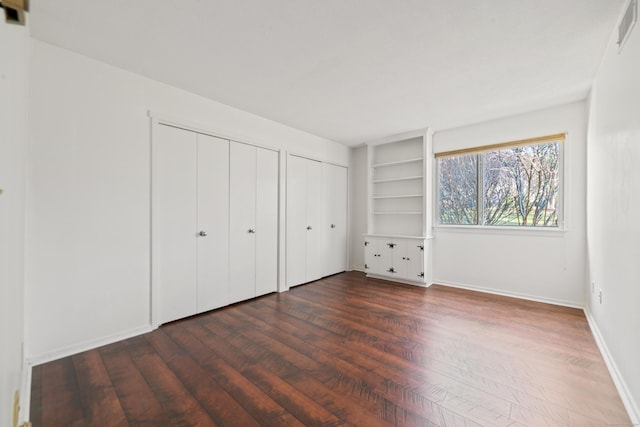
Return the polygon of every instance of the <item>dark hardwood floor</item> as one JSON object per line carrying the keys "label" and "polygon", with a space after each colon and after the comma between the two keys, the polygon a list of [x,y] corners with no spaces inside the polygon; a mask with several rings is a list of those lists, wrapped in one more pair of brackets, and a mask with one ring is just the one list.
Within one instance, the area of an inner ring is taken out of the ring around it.
{"label": "dark hardwood floor", "polygon": [[340,274],[326,279],[166,325],[153,332],[32,368],[31,420],[34,426],[315,426],[517,426],[578,426],[631,425],[581,310],[555,306],[434,285],[426,289],[366,278],[359,272]]}

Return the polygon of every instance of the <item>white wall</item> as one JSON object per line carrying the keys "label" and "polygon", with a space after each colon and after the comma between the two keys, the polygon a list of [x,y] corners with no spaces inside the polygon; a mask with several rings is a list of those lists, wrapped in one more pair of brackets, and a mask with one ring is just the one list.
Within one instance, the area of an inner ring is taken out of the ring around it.
{"label": "white wall", "polygon": [[25,178],[27,135],[28,53],[29,41],[28,28],[7,24],[1,19],[0,24],[0,187],[3,191],[0,195],[0,427],[12,425],[14,391],[21,389],[22,363],[22,345],[24,334],[24,225],[25,199]]}
{"label": "white wall", "polygon": [[355,147],[350,150],[349,193],[349,208],[350,234],[350,241],[349,245],[350,251],[350,269],[364,271],[364,240],[363,236],[367,231],[367,149],[365,145],[360,147]]}
{"label": "white wall", "polygon": [[147,330],[150,325],[150,122],[147,110],[231,137],[342,164],[348,164],[348,149],[341,145],[319,138],[104,64],[36,40],[32,40],[30,76],[30,171],[28,179],[26,294],[26,332],[29,359],[37,362],[57,357]]}
{"label": "white wall", "polygon": [[603,300],[601,305],[596,293],[588,292],[588,311],[604,344],[612,364],[633,422],[640,424],[640,313],[639,305],[640,301],[640,28],[637,23],[620,55],[615,40],[617,32],[613,34],[601,65],[591,94],[588,142],[588,240],[589,282],[594,281],[596,291],[603,289]]}
{"label": "white wall", "polygon": [[564,132],[568,132],[565,148],[565,214],[566,232],[530,230],[488,230],[436,227],[434,231],[433,250],[433,282],[460,286],[573,306],[583,306],[585,299],[585,221],[586,107],[585,102],[580,102],[436,133],[433,140],[435,152],[478,146]]}

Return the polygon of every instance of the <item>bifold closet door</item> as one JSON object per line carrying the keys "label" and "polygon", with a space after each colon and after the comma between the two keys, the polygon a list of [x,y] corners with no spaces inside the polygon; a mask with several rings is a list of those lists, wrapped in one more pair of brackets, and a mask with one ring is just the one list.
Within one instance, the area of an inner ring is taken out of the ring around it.
{"label": "bifold closet door", "polygon": [[229,141],[159,124],[154,134],[153,147],[153,169],[152,192],[153,206],[152,259],[154,288],[157,293],[157,314],[159,323],[164,323],[228,304],[228,196],[229,188],[228,171]]}
{"label": "bifold closet door", "polygon": [[322,171],[320,162],[294,156],[289,156],[287,162],[287,213],[286,224],[287,238],[286,259],[287,281],[288,286],[293,286],[319,279],[322,275],[321,241],[322,193]]}
{"label": "bifold closet door", "polygon": [[306,242],[307,238],[306,199],[307,184],[306,171],[307,160],[294,156],[288,156],[287,161],[287,179],[286,186],[287,190],[286,227],[286,278],[288,286],[294,286],[306,282]]}
{"label": "bifold closet door", "polygon": [[322,250],[324,262],[323,277],[345,271],[347,267],[347,168],[326,163],[322,163],[323,211],[323,245]]}
{"label": "bifold closet door", "polygon": [[277,290],[277,260],[278,222],[278,152],[240,143],[232,142],[230,146],[230,226],[230,303],[245,300]]}
{"label": "bifold closet door", "polygon": [[317,280],[323,276],[324,256],[322,252],[322,163],[317,161],[308,160],[307,167],[306,218],[307,218],[306,249],[306,282]]}
{"label": "bifold closet door", "polygon": [[230,143],[230,185],[232,189],[230,193],[230,244],[229,248],[230,256],[230,303],[236,302],[255,297],[255,269],[256,253],[255,248],[256,238],[256,162],[257,156],[255,147],[239,143]]}
{"label": "bifold closet door", "polygon": [[278,273],[278,217],[279,157],[278,152],[266,149],[257,148],[256,177],[256,243],[256,270],[255,297],[277,291]]}
{"label": "bifold closet door", "polygon": [[197,252],[197,312],[199,313],[227,305],[229,301],[229,248],[229,141],[207,135],[197,134],[198,142],[198,175],[197,182],[198,194],[197,227],[198,235],[196,239],[198,243]]}
{"label": "bifold closet door", "polygon": [[153,249],[152,258],[155,287],[157,291],[158,313],[160,324],[195,314],[197,309],[197,204],[198,200],[197,187],[197,137],[195,133],[163,125],[158,125],[153,140],[154,171],[153,190]]}

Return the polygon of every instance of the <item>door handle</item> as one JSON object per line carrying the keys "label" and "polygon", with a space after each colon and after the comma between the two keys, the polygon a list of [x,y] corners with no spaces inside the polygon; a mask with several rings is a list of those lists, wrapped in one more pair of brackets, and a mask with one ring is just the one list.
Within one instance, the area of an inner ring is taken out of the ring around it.
{"label": "door handle", "polygon": [[254,228],[250,228],[248,231],[248,233],[252,234],[256,234],[254,233],[256,232]]}
{"label": "door handle", "polygon": [[308,230],[312,230],[312,226],[307,226],[306,230],[307,229]]}
{"label": "door handle", "polygon": [[336,228],[335,224],[331,224],[331,226],[329,226],[333,229]]}
{"label": "door handle", "polygon": [[202,230],[199,232],[199,236],[204,237],[208,236],[207,235],[207,232],[204,230]]}

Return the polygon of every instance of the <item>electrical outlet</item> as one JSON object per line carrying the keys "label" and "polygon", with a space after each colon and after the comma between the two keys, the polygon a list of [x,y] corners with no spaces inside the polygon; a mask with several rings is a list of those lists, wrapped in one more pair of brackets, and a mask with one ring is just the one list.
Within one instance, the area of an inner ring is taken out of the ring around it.
{"label": "electrical outlet", "polygon": [[598,294],[599,304],[602,304],[603,300],[603,290],[601,289],[600,288]]}

